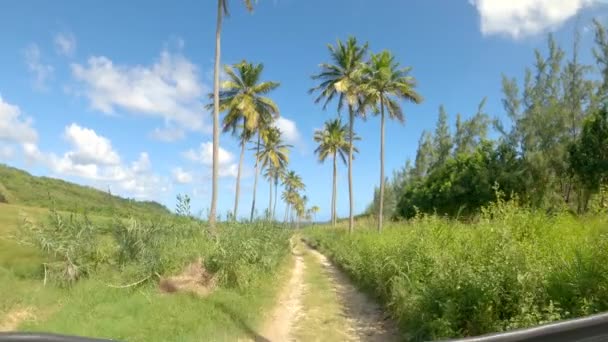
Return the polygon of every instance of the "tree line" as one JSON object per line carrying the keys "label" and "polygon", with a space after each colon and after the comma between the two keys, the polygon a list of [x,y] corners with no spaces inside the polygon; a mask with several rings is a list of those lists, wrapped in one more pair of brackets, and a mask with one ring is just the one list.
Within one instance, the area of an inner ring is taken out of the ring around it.
{"label": "tree line", "polygon": [[[376,189],[373,201],[366,211],[371,214],[383,209],[385,215],[395,218],[411,218],[419,212],[434,213],[456,217],[474,214],[483,206],[494,200],[498,192],[508,199],[515,198],[524,205],[549,211],[566,209],[578,213],[587,212],[591,197],[598,194],[601,205],[606,206],[602,190],[608,180],[608,127],[607,114],[608,86],[608,31],[599,21],[594,20],[593,64],[587,65],[580,62],[579,33],[575,33],[569,57],[550,34],[548,38],[546,55],[536,49],[534,65],[525,69],[523,82],[503,74],[502,83],[504,118],[492,117],[484,111],[485,98],[480,104],[476,114],[465,120],[458,113],[454,129],[449,128],[447,110],[441,105],[434,132],[423,132],[420,138],[415,160],[409,160],[387,180],[387,190],[382,196],[381,189]],[[488,139],[489,131],[495,132],[498,138]],[[382,209],[381,198],[388,204]]]}
{"label": "tree line", "polygon": [[[359,139],[354,132],[355,118],[377,113],[381,119],[380,164],[380,192],[384,191],[384,130],[386,117],[403,122],[404,118],[401,101],[420,103],[423,98],[415,91],[416,81],[410,74],[411,67],[401,67],[394,56],[388,51],[369,53],[368,43],[360,44],[355,37],[350,37],[344,42],[339,39],[335,45],[328,45],[330,62],[320,64],[320,71],[311,77],[319,84],[310,90],[310,94],[316,94],[315,103],[322,103],[325,110],[331,102],[337,102],[338,118],[327,121],[323,130],[315,132],[314,140],[319,144],[315,151],[321,163],[331,156],[333,163],[333,179],[331,209],[331,222],[336,225],[336,178],[338,157],[348,165],[349,205],[349,231],[354,230],[354,194],[352,180],[352,167],[353,155],[357,150],[353,143]],[[283,186],[282,200],[286,203],[285,222],[294,216],[298,223],[301,218],[311,217],[320,210],[316,205],[307,209],[307,198],[302,192],[306,189],[300,176],[288,168],[290,146],[282,141],[280,131],[273,123],[279,115],[279,108],[267,95],[280,85],[276,82],[260,80],[264,65],[245,61],[223,68],[228,78],[221,85],[219,81],[222,19],[228,15],[227,0],[218,0],[215,67],[214,72],[214,93],[209,95],[213,101],[207,108],[213,110],[213,164],[212,201],[209,219],[211,225],[215,225],[216,215],[220,113],[224,113],[222,124],[224,132],[230,132],[240,141],[241,151],[236,182],[236,192],[233,214],[235,220],[238,210],[241,172],[246,145],[253,140],[255,153],[255,173],[250,220],[254,218],[258,177],[261,168],[269,183],[269,204],[266,217],[275,220],[277,197],[279,183]],[[342,124],[340,116],[345,107],[348,113],[348,125]],[[244,4],[250,12],[253,8],[253,1],[245,0]],[[378,229],[382,228],[382,209],[379,213]]]}

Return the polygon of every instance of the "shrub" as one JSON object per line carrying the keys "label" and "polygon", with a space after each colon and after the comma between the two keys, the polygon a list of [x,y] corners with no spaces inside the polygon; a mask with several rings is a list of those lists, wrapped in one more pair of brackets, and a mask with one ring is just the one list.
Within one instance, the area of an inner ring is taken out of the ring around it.
{"label": "shrub", "polygon": [[505,202],[500,199],[485,209],[477,219],[468,224],[435,216],[421,216],[407,223],[395,224],[379,234],[371,229],[361,229],[350,235],[341,229],[313,228],[306,231],[306,237],[329,254],[331,258],[345,270],[358,285],[381,300],[411,340],[423,340],[474,335],[539,324],[560,319],[582,316],[608,309],[608,229],[600,217],[577,219],[562,211],[549,215],[521,207],[515,201]]}

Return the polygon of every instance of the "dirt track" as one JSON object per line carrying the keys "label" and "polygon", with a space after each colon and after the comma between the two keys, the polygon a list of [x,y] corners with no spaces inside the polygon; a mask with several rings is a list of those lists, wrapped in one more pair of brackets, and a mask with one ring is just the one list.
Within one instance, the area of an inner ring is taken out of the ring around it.
{"label": "dirt track", "polygon": [[[338,337],[344,341],[398,341],[399,337],[394,323],[386,319],[381,308],[353,286],[345,275],[338,269],[322,254],[303,243],[298,241],[294,249],[294,266],[290,279],[280,294],[277,305],[265,325],[258,341],[328,341],[329,337],[323,334],[323,324],[327,324],[326,331],[330,329],[341,330]],[[324,277],[324,281],[328,283],[333,293],[330,300],[326,301],[327,308],[319,307],[306,307],[304,297],[316,294],[312,292],[313,285],[306,283],[306,272],[321,272],[311,276]],[[333,317],[324,317],[322,321],[310,325],[307,315],[322,312],[332,311]],[[296,329],[308,329],[307,338],[298,338],[295,334]],[[306,267],[306,261],[319,263],[321,267]],[[330,305],[337,306],[338,310],[330,311]],[[314,257],[305,259],[306,254]],[[312,291],[306,291],[310,287]],[[335,336],[330,339],[335,340]]]}

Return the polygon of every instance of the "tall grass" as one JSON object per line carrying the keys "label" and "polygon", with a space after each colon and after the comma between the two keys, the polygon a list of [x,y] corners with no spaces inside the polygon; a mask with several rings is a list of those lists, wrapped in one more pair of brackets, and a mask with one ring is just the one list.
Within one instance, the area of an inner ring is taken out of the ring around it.
{"label": "tall grass", "polygon": [[95,223],[85,215],[65,214],[51,209],[47,220],[38,221],[27,220],[14,237],[17,242],[37,248],[44,258],[44,275],[64,285],[71,283],[81,277],[98,276],[118,277],[127,280],[177,273],[187,264],[201,258],[207,270],[217,275],[220,285],[227,287],[245,287],[254,282],[257,276],[275,271],[282,259],[288,254],[290,231],[266,222],[250,224],[231,223],[219,226],[217,230],[211,231],[201,222],[192,218],[168,216],[145,218],[116,219],[107,223]]}
{"label": "tall grass", "polygon": [[[30,251],[36,257],[18,262],[14,260],[0,261],[0,323],[14,311],[24,310],[31,314],[16,329],[28,331],[40,331],[110,338],[132,341],[198,341],[203,340],[232,341],[242,338],[257,339],[256,328],[274,303],[275,296],[282,281],[276,281],[287,273],[291,231],[265,222],[248,224],[232,223],[219,226],[211,231],[206,224],[192,218],[169,216],[100,219],[50,210],[48,218],[36,215],[21,226],[10,229],[6,232],[13,240],[1,240],[16,250],[15,242],[25,245],[23,251]],[[159,278],[180,274],[187,265],[197,265],[200,258],[208,274],[213,274],[214,282],[204,299],[189,292],[166,294],[159,290]],[[0,214],[6,208],[0,206]]]}
{"label": "tall grass", "polygon": [[566,213],[559,213],[551,216],[520,207],[514,202],[506,203],[500,200],[484,210],[482,215],[474,222],[464,223],[435,216],[420,216],[407,223],[394,224],[379,234],[371,229],[361,229],[350,236],[344,229],[314,228],[305,231],[308,239],[324,251],[349,274],[359,286],[378,297],[397,320],[410,340],[423,340],[467,336],[530,326],[556,320],[587,315],[608,309],[608,226],[606,216],[591,218],[575,218]]}

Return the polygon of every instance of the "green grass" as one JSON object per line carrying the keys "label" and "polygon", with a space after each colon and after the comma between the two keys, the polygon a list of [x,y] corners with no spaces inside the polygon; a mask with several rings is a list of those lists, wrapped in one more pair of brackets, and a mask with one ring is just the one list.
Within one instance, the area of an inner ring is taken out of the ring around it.
{"label": "green grass", "polygon": [[342,228],[335,229],[319,227],[306,230],[305,234],[312,243],[317,245],[348,273],[357,285],[378,298],[399,323],[404,333],[412,340],[424,340],[474,335],[530,326],[561,319],[577,317],[608,310],[608,225],[605,217],[587,218],[575,218],[565,213],[551,216],[518,207],[514,204],[501,202],[489,209],[476,221],[469,224],[432,216],[418,218],[408,223],[392,223],[380,234],[375,231],[375,225],[365,227],[361,225],[351,236]]}
{"label": "green grass", "polygon": [[11,204],[26,206],[46,208],[54,207],[58,210],[85,212],[105,216],[113,216],[118,215],[125,216],[134,214],[138,216],[149,215],[169,215],[170,211],[159,203],[147,201],[137,201],[130,199],[125,199],[90,187],[78,185],[61,180],[47,177],[35,177],[24,171],[0,164],[0,204],[4,202]]}
{"label": "green grass", "polygon": [[[0,203],[0,322],[0,326],[16,311],[24,310],[30,313],[26,320],[20,322],[16,329],[102,337],[133,341],[199,341],[204,340],[233,341],[239,338],[257,338],[257,330],[274,301],[284,275],[289,272],[289,231],[263,223],[222,225],[213,231],[200,221],[151,212],[140,217],[142,210],[123,209],[112,217],[103,216],[104,210],[88,215],[88,222],[80,214],[72,217],[70,211],[58,211],[54,217],[47,208]],[[186,293],[164,294],[158,290],[156,273],[167,275],[179,273],[184,266],[202,256],[207,270],[217,275],[219,286],[205,299]],[[66,249],[72,260],[83,272],[77,281],[63,280],[66,261],[64,256]],[[107,286],[130,283],[147,275],[150,280],[132,288],[117,289]],[[49,273],[47,285],[43,285],[45,263],[59,263],[60,268]],[[25,246],[14,241],[15,236],[34,245]],[[33,224],[23,225],[22,213]],[[78,196],[64,191],[61,196],[74,197]],[[17,196],[9,195],[8,200],[13,202]],[[126,218],[126,213],[131,213],[132,218]]]}

